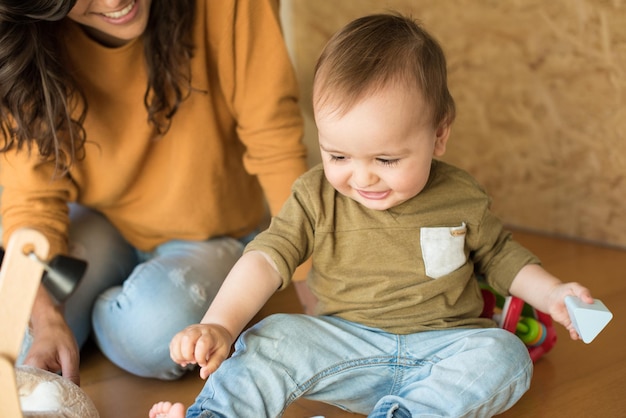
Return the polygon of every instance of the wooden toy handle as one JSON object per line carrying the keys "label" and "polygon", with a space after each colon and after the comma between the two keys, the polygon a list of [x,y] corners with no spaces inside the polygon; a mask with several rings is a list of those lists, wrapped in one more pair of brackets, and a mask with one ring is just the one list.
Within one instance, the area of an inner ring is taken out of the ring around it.
{"label": "wooden toy handle", "polygon": [[1,337],[0,342],[0,404],[6,417],[19,418],[23,417],[20,406],[15,378],[14,364],[18,355],[23,338],[28,325],[33,303],[43,275],[43,268],[40,264],[29,258],[28,254],[34,252],[42,261],[48,258],[49,244],[46,238],[38,231],[28,228],[24,228],[15,231],[11,236],[7,246],[0,270],[0,333]]}

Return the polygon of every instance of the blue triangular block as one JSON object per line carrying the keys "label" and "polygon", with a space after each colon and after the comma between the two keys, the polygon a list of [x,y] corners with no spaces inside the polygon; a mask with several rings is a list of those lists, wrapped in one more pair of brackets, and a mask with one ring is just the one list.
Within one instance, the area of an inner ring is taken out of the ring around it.
{"label": "blue triangular block", "polygon": [[572,296],[566,296],[565,303],[570,317],[576,330],[583,341],[588,344],[597,336],[608,323],[612,319],[613,315],[603,303],[596,298],[592,304],[588,304],[576,297]]}

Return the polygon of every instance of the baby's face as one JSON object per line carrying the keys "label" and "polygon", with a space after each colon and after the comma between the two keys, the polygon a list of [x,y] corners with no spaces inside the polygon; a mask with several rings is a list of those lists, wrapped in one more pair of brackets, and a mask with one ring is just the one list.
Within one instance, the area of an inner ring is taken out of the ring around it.
{"label": "baby's face", "polygon": [[337,191],[371,209],[385,210],[403,203],[421,192],[427,182],[433,156],[440,156],[444,154],[449,132],[449,125],[438,128],[433,127],[431,115],[420,93],[400,86],[388,86],[356,103],[346,114],[339,115],[322,107],[314,109],[319,135],[319,142],[326,178]]}

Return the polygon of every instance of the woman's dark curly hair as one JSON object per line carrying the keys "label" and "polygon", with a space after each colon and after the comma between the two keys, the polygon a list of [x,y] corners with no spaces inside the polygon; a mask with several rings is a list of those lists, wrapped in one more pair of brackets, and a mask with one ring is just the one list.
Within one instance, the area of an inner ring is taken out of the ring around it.
{"label": "woman's dark curly hair", "polygon": [[[65,18],[77,0],[0,0],[0,89],[2,100],[0,107],[0,132],[4,142],[0,147],[0,152],[27,147],[30,151],[33,140],[37,145],[41,156],[46,159],[53,159],[62,172],[66,172],[74,161],[81,158],[86,135],[83,125],[88,107],[84,95],[63,64],[64,48],[56,34],[60,26],[60,20]],[[181,103],[191,91],[191,78],[189,61],[192,55],[191,29],[193,21],[195,0],[153,0],[147,28],[144,34],[145,55],[148,71],[148,82],[144,98],[149,120],[161,135],[168,130],[173,116]]]}

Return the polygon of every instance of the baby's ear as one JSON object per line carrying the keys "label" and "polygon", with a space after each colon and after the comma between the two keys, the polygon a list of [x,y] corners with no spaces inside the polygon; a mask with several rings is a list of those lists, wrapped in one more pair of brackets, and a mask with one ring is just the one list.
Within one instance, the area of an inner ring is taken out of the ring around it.
{"label": "baby's ear", "polygon": [[447,121],[443,121],[439,126],[436,131],[436,136],[434,149],[433,153],[435,157],[440,157],[444,155],[446,150],[447,143],[450,133],[451,128],[451,124]]}

